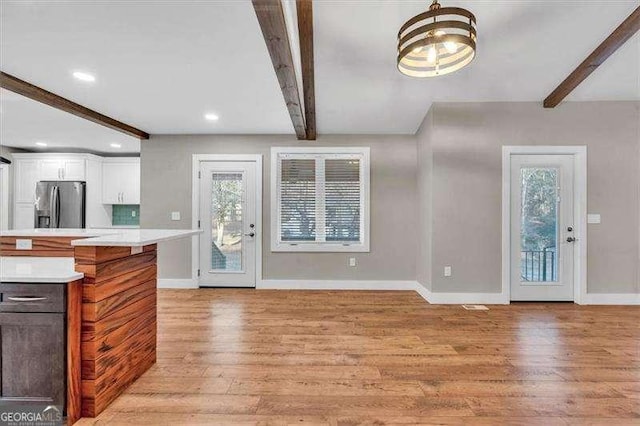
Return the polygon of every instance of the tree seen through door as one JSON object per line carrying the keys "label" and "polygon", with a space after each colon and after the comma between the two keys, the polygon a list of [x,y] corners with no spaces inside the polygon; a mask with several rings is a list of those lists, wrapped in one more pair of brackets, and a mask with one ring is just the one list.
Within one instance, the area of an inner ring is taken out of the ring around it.
{"label": "tree seen through door", "polygon": [[558,268],[558,232],[559,174],[558,168],[521,168],[521,281],[542,282],[556,281]]}
{"label": "tree seen through door", "polygon": [[211,266],[213,270],[242,271],[243,202],[244,198],[243,190],[243,173],[223,172],[225,173],[213,173],[212,178],[211,232],[212,250]]}

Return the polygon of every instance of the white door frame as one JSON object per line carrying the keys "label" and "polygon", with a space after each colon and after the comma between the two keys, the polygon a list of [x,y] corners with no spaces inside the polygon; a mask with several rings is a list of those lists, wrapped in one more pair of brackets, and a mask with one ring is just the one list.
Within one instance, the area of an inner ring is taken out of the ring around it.
{"label": "white door frame", "polygon": [[511,252],[511,155],[572,155],[574,159],[574,230],[576,239],[574,254],[574,303],[581,304],[587,293],[587,156],[587,146],[502,146],[502,296],[503,302],[509,304],[511,300],[510,288]]}
{"label": "white door frame", "polygon": [[[199,176],[200,162],[211,162],[215,161],[228,162],[256,162],[256,224],[258,224],[255,237],[256,249],[255,255],[256,259],[256,287],[258,287],[262,281],[262,241],[263,229],[262,212],[263,208],[262,199],[263,162],[262,155],[202,154],[193,154],[192,159],[192,229],[199,229],[198,225],[200,206]],[[192,280],[198,287],[199,283],[199,278],[197,272],[199,268],[200,252],[199,236],[192,237]]]}
{"label": "white door frame", "polygon": [[1,202],[0,223],[0,230],[9,230],[9,205],[10,201],[9,192],[9,164],[0,164],[0,172],[2,175],[2,186],[1,190],[2,198]]}

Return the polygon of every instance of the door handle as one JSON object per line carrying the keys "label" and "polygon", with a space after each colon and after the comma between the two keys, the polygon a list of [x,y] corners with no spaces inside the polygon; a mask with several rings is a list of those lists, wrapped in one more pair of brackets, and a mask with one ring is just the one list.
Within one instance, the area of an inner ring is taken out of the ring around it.
{"label": "door handle", "polygon": [[49,228],[58,228],[60,219],[60,208],[59,187],[55,186],[51,188],[50,203],[50,223]]}
{"label": "door handle", "polygon": [[572,243],[577,241],[577,238],[571,237],[572,236],[568,237],[567,237],[566,241],[569,243]]}
{"label": "door handle", "polygon": [[245,233],[244,236],[254,237],[255,235],[255,233],[253,232],[249,232],[251,233]]}
{"label": "door handle", "polygon": [[29,302],[42,301],[47,299],[47,297],[42,297],[24,296],[20,297],[14,296],[12,296],[7,298],[8,300],[16,302]]}

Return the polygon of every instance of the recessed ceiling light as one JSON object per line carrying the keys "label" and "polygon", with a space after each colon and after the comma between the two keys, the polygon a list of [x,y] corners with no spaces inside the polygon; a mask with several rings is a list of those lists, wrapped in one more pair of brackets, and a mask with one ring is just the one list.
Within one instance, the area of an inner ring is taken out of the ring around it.
{"label": "recessed ceiling light", "polygon": [[35,145],[41,147],[46,147],[47,145],[47,143],[45,142],[36,142]]}
{"label": "recessed ceiling light", "polygon": [[121,144],[116,143],[112,143],[109,145],[113,148],[121,148]]}
{"label": "recessed ceiling light", "polygon": [[73,76],[77,79],[86,82],[94,82],[96,79],[94,75],[84,72],[79,71],[75,71],[74,73],[73,71]]}
{"label": "recessed ceiling light", "polygon": [[217,114],[213,113],[206,113],[204,116],[206,120],[212,121],[216,121],[219,120],[219,116]]}

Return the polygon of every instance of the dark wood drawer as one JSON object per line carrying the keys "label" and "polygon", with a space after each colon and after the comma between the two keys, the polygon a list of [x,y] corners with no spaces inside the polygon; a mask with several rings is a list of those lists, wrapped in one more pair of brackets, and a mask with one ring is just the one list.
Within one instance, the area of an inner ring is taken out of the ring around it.
{"label": "dark wood drawer", "polygon": [[65,312],[65,290],[66,284],[49,284],[27,283],[2,283],[0,286],[0,312],[31,312],[52,313]]}

